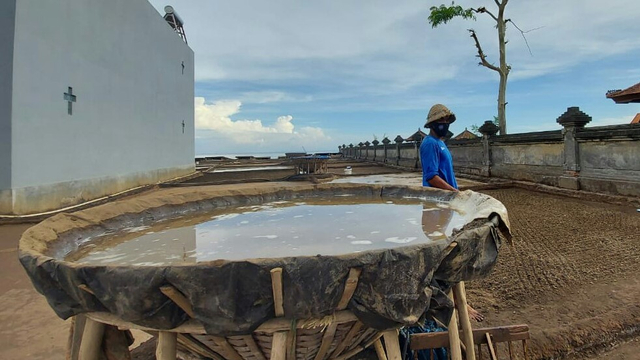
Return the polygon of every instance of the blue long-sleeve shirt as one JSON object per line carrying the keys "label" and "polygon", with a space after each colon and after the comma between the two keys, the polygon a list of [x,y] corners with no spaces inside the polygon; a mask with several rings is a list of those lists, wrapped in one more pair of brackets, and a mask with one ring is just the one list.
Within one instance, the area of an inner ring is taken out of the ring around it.
{"label": "blue long-sleeve shirt", "polygon": [[431,186],[428,181],[437,175],[454,188],[458,188],[454,173],[452,158],[448,149],[444,142],[430,135],[425,137],[420,147],[420,156],[423,174],[423,186]]}

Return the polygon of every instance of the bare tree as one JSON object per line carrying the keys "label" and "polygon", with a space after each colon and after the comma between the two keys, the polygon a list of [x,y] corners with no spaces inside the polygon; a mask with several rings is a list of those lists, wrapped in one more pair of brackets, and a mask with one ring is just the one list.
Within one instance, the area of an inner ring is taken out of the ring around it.
{"label": "bare tree", "polygon": [[441,5],[440,7],[430,7],[429,22],[434,28],[441,24],[445,24],[456,17],[475,20],[475,14],[485,14],[491,17],[496,23],[498,33],[499,47],[499,66],[494,65],[487,61],[486,55],[483,51],[475,31],[469,28],[471,38],[473,38],[480,60],[479,64],[498,73],[500,78],[498,97],[498,118],[500,134],[506,134],[506,89],[508,76],[511,68],[507,63],[505,50],[507,41],[505,40],[506,26],[507,23],[512,21],[504,18],[504,12],[509,0],[493,0],[498,7],[497,15],[488,10],[484,7],[465,9],[453,2],[450,6]]}

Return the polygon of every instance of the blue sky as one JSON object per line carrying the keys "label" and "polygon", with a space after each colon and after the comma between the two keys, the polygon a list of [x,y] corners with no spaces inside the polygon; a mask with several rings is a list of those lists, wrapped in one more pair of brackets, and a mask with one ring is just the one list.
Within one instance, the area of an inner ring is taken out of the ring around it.
{"label": "blue sky", "polygon": [[[399,135],[406,137],[421,127],[431,104],[443,103],[456,113],[458,119],[450,129],[455,133],[496,116],[498,74],[477,65],[476,50],[466,29],[475,28],[489,61],[497,63],[497,34],[489,16],[478,16],[477,21],[457,20],[433,30],[427,20],[430,6],[440,5],[442,1],[323,0],[314,2],[289,0],[174,0],[171,4],[185,21],[185,31],[196,60],[196,154],[253,153],[295,151],[335,151],[339,145]],[[578,106],[593,118],[592,126],[628,123],[640,110],[640,104],[620,105],[605,97],[606,90],[626,88],[640,81],[640,27],[637,23],[640,4],[637,0],[540,0],[532,1],[510,0],[506,14],[523,30],[537,29],[526,34],[533,56],[528,50],[520,32],[510,25],[507,31],[507,61],[512,67],[507,90],[507,125],[509,133],[560,129],[554,120],[570,106]],[[492,0],[456,1],[464,7],[485,6],[492,11],[496,6]],[[168,1],[150,0],[161,14]]]}

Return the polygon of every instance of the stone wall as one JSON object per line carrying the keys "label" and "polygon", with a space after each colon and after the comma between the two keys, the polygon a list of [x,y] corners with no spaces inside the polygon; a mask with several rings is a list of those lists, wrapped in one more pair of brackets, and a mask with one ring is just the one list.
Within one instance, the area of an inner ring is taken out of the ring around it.
{"label": "stone wall", "polygon": [[[453,158],[456,173],[486,177],[532,182],[570,189],[629,196],[640,196],[640,124],[597,127],[584,127],[592,119],[576,107],[572,107],[556,121],[564,128],[560,130],[499,136],[495,135],[498,129],[488,121],[480,130],[483,134],[482,138],[462,140],[449,140],[447,143]],[[404,143],[398,142],[378,145],[375,161],[403,167],[409,169],[420,170],[418,143]],[[339,149],[347,157],[373,161],[373,145],[359,144],[355,146],[343,146]],[[387,147],[387,156],[379,157]]]}

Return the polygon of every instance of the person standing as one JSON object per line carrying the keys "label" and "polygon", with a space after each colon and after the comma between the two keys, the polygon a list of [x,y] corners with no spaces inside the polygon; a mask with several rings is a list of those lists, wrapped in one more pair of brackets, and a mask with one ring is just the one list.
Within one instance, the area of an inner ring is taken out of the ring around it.
{"label": "person standing", "polygon": [[[431,187],[458,192],[458,187],[454,172],[452,157],[446,145],[443,140],[446,136],[449,130],[449,125],[456,120],[456,116],[445,106],[441,104],[436,104],[431,107],[427,117],[427,121],[424,126],[430,130],[429,134],[422,142],[420,149],[420,156],[423,174],[423,186]],[[470,318],[476,321],[480,322],[484,320],[484,316],[469,305],[468,310]],[[422,224],[424,228],[429,225],[431,219],[426,219],[423,214]],[[444,220],[438,219],[438,223]],[[449,213],[448,218],[452,217]]]}
{"label": "person standing", "polygon": [[428,114],[427,121],[424,126],[430,130],[428,136],[424,138],[420,147],[420,154],[423,176],[423,186],[432,187],[453,191],[458,191],[458,187],[454,173],[451,154],[443,140],[448,133],[449,125],[456,120],[455,115],[445,106],[441,104],[435,104],[431,108]]}

